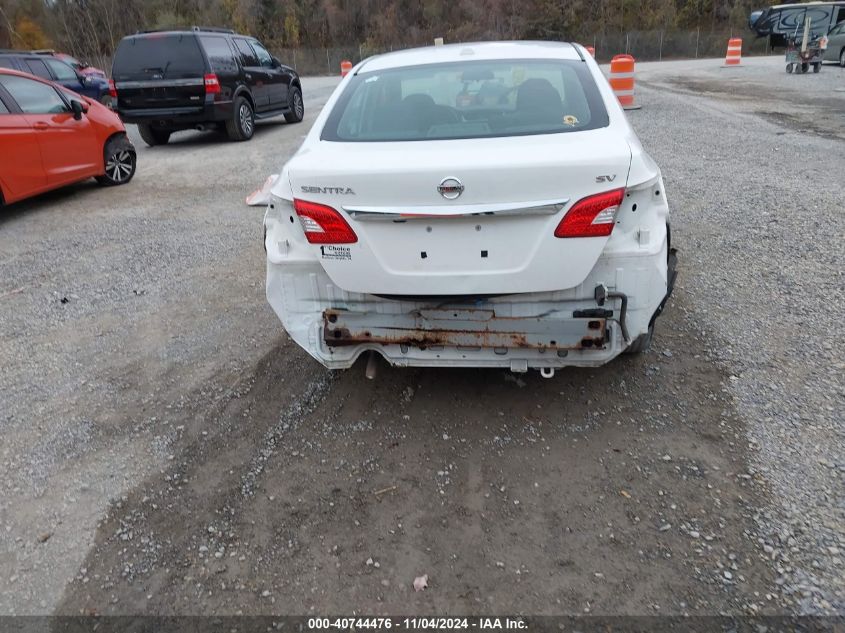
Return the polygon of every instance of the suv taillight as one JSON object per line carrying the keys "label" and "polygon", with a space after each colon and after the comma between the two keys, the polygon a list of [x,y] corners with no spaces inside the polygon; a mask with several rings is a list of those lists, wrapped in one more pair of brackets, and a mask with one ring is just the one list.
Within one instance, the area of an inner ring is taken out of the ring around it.
{"label": "suv taillight", "polygon": [[311,202],[294,199],[294,209],[298,216],[308,242],[314,244],[345,244],[357,242],[357,236],[340,213],[334,209],[328,206]]}
{"label": "suv taillight", "polygon": [[624,198],[625,189],[618,189],[583,198],[568,211],[555,230],[554,235],[559,238],[588,237],[598,237],[609,236],[612,232],[614,226],[616,213]]}
{"label": "suv taillight", "polygon": [[205,90],[206,94],[219,94],[221,91],[221,87],[218,78],[216,74],[204,74],[204,80]]}
{"label": "suv taillight", "polygon": [[109,91],[109,96],[113,98],[117,98],[118,96],[116,85],[113,79],[109,79],[108,83]]}

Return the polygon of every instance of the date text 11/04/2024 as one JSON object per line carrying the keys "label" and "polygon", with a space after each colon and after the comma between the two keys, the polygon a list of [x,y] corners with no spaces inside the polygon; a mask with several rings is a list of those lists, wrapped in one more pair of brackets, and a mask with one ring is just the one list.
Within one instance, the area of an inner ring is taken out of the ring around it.
{"label": "date text 11/04/2024", "polygon": [[372,617],[370,618],[309,618],[307,625],[309,630],[349,630],[368,629],[372,630],[385,629],[410,630],[506,630],[523,631],[529,629],[526,621],[520,618],[481,617],[469,618],[452,618],[424,617],[404,618]]}

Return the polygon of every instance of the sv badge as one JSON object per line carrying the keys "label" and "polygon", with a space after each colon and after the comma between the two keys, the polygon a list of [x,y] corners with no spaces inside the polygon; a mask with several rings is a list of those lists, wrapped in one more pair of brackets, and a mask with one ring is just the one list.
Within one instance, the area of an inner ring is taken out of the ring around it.
{"label": "sv badge", "polygon": [[596,183],[613,182],[616,178],[616,174],[612,174],[614,175],[601,175],[596,177]]}

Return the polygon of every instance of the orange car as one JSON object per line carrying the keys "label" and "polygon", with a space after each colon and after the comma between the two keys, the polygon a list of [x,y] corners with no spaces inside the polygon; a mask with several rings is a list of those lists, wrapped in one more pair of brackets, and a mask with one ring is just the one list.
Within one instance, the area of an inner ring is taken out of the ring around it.
{"label": "orange car", "polygon": [[21,72],[0,68],[0,204],[9,203],[53,189],[94,177],[103,185],[120,185],[131,181],[136,169],[136,153],[118,116],[108,108],[51,82]]}

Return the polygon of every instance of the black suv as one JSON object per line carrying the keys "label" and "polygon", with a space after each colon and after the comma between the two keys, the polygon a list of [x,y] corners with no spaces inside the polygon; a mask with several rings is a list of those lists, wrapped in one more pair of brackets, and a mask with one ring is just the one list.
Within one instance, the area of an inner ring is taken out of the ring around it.
{"label": "black suv", "polygon": [[187,129],[224,128],[230,139],[238,141],[250,139],[254,133],[256,120],[283,115],[289,123],[300,122],[305,114],[300,79],[297,73],[274,57],[254,38],[237,34],[230,30],[194,27],[189,30],[141,32],[121,39],[115,54],[112,75],[117,96],[115,108],[125,123],[137,123],[142,138],[150,146],[167,143],[172,132]]}

